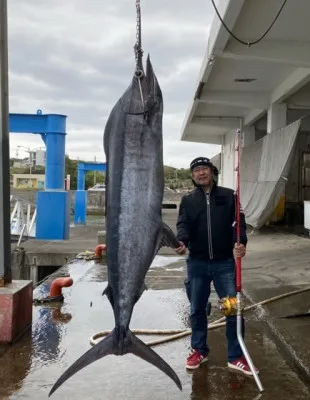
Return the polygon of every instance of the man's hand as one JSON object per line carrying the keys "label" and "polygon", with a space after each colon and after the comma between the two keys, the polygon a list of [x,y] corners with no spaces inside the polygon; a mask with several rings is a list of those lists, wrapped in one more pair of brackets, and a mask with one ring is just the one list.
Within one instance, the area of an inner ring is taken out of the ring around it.
{"label": "man's hand", "polygon": [[246,248],[243,244],[239,244],[239,247],[237,243],[235,243],[234,250],[234,254],[236,258],[243,258],[245,256],[246,252]]}
{"label": "man's hand", "polygon": [[174,249],[176,253],[180,255],[184,255],[185,254],[187,249],[186,248],[186,247],[183,242],[178,242],[180,243],[180,247],[179,247],[175,249]]}

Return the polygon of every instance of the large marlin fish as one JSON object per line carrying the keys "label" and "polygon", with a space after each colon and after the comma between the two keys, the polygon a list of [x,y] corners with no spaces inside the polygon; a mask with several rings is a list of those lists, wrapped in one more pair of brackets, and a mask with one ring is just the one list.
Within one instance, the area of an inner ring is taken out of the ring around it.
{"label": "large marlin fish", "polygon": [[163,102],[161,91],[148,56],[145,75],[140,78],[133,77],[131,84],[113,108],[106,125],[104,135],[104,148],[107,162],[106,203],[106,234],[108,277],[108,285],[104,292],[108,297],[114,311],[115,327],[110,334],[78,359],[57,381],[51,390],[50,395],[63,383],[81,369],[107,355],[123,355],[132,353],[157,367],[169,376],[182,391],[181,381],[171,367],[156,353],[130,331],[129,326],[134,306],[146,287],[144,282],[146,274],[156,254],[161,246],[179,247],[179,243],[171,230],[162,222],[162,205],[164,185],[162,130]]}

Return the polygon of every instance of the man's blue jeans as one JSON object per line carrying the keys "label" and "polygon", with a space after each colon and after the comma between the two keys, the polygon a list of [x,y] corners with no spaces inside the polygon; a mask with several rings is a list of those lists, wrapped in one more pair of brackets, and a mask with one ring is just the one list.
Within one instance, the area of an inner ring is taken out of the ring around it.
{"label": "man's blue jeans", "polygon": [[[207,341],[208,324],[206,312],[206,307],[210,294],[212,280],[217,294],[220,299],[224,297],[236,297],[235,260],[232,258],[225,260],[199,260],[189,256],[187,260],[188,277],[190,292],[191,311],[190,315],[192,331],[191,343],[191,347],[198,350],[206,356],[209,352]],[[228,342],[228,361],[232,362],[241,357],[243,353],[240,347],[237,337],[237,323],[236,316],[230,316],[226,318],[226,335]],[[243,336],[244,338],[244,319],[243,322]]]}

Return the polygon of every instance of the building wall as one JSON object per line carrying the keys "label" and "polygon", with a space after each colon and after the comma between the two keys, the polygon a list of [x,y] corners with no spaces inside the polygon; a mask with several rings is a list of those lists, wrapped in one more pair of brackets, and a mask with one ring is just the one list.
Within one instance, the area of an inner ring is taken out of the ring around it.
{"label": "building wall", "polygon": [[[300,156],[303,151],[307,151],[310,152],[310,131],[301,131],[298,136],[297,140],[296,147],[293,158],[292,165],[290,172],[288,176],[288,181],[286,187],[286,203],[293,203],[303,201],[301,197],[300,186]],[[305,199],[310,201],[310,198]]]}
{"label": "building wall", "polygon": [[220,153],[215,156],[211,158],[211,161],[214,166],[218,168],[219,173],[221,173],[221,153]]}
{"label": "building wall", "polygon": [[13,187],[16,188],[24,189],[28,188],[39,189],[44,189],[45,181],[45,175],[43,174],[13,174]]}

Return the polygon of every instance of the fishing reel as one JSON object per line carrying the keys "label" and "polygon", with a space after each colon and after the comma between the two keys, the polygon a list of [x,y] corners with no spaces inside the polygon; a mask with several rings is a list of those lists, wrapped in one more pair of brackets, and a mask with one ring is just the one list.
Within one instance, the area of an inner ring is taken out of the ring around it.
{"label": "fishing reel", "polygon": [[227,318],[227,316],[236,315],[238,306],[237,305],[237,298],[235,297],[226,297],[221,299],[218,301],[220,310]]}

